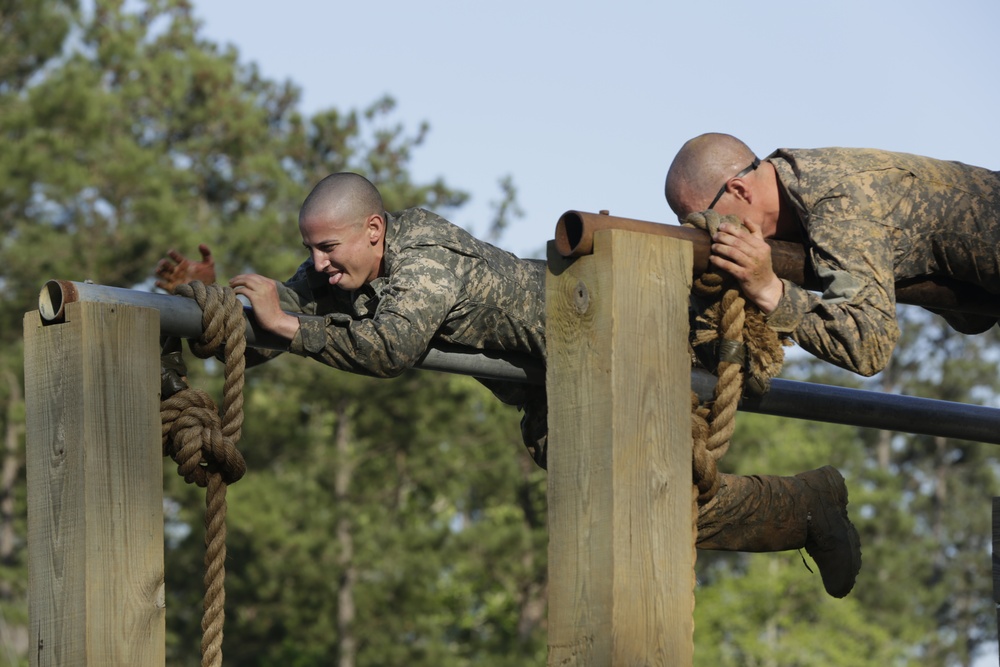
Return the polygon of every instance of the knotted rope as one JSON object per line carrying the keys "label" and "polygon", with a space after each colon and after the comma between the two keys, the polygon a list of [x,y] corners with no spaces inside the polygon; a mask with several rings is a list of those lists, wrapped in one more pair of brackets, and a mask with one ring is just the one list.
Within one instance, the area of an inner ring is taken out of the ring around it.
{"label": "knotted rope", "polygon": [[[693,543],[697,542],[699,506],[709,502],[719,489],[718,462],[728,449],[735,426],[737,407],[745,389],[759,396],[767,392],[771,379],[780,372],[783,361],[782,341],[777,333],[767,325],[764,316],[756,305],[744,298],[735,279],[728,273],[712,268],[693,282],[693,294],[709,304],[698,314],[693,327],[691,343],[693,347],[715,344],[717,365],[716,372],[718,378],[712,399],[703,405],[692,391],[693,486],[692,491],[692,519]],[[714,236],[722,222],[743,226],[736,216],[723,217],[713,211],[688,215],[683,225],[700,229]]]}
{"label": "knotted rope", "polygon": [[[734,428],[737,407],[745,389],[760,396],[769,388],[770,380],[780,372],[783,361],[782,341],[777,333],[769,327],[757,306],[744,298],[735,279],[727,273],[710,269],[693,282],[693,293],[709,303],[697,317],[692,337],[692,346],[715,344],[717,351],[717,382],[712,400],[703,406],[693,397],[693,421],[706,423],[693,426],[694,447],[693,460],[694,482],[698,492],[697,500],[702,503],[709,501],[718,490],[719,482],[717,463],[727,451]],[[711,211],[689,215],[683,224],[714,234],[723,221],[740,226],[740,221],[733,216],[722,217]]]}
{"label": "knotted rope", "polygon": [[201,654],[203,667],[220,667],[222,663],[222,644],[224,624],[227,486],[239,480],[246,471],[245,461],[236,447],[241,435],[243,420],[243,395],[246,347],[243,308],[231,288],[194,282],[177,287],[176,294],[195,299],[203,312],[203,333],[200,339],[190,342],[190,349],[200,358],[212,357],[224,345],[225,372],[222,418],[211,398],[203,391],[190,388],[184,389],[161,402],[162,439],[164,456],[170,456],[178,465],[178,472],[188,482],[206,488],[205,539],[206,544],[204,584],[205,588]]}

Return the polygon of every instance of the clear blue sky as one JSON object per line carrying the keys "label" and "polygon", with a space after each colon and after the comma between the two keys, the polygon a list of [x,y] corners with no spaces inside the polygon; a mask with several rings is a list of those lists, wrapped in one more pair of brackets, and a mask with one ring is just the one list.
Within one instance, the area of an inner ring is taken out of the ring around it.
{"label": "clear blue sky", "polygon": [[[609,210],[615,215],[674,223],[662,195],[663,179],[672,157],[686,139],[706,131],[725,131],[741,137],[762,157],[778,147],[863,146],[911,152],[1000,169],[1000,38],[1000,3],[995,0],[843,0],[818,4],[801,0],[769,2],[645,0],[545,0],[493,2],[442,0],[358,2],[194,0],[195,12],[205,21],[204,36],[237,46],[244,61],[255,61],[268,78],[295,81],[303,90],[303,111],[360,109],[388,93],[399,103],[393,120],[414,129],[424,120],[432,125],[428,140],[415,154],[412,169],[417,180],[441,177],[472,194],[473,200],[450,219],[475,232],[484,232],[501,176],[512,174],[526,215],[510,228],[499,244],[521,256],[539,255],[564,210]],[[990,570],[984,554],[983,595],[991,594]],[[997,665],[996,648],[980,664]]]}
{"label": "clear blue sky", "polygon": [[563,211],[608,209],[615,215],[672,223],[661,191],[669,162],[685,139],[709,130],[740,135],[761,157],[777,147],[865,146],[913,152],[1000,169],[1000,71],[1000,4],[994,0],[925,1],[842,0],[837,3],[633,0],[509,0],[503,3],[448,0],[357,2],[193,0],[207,38],[236,45],[245,61],[254,60],[268,78],[295,81],[303,90],[303,111],[360,109],[387,93],[399,102],[393,119],[414,129],[425,119],[432,128],[426,144],[416,150],[412,173],[420,180],[440,176],[473,195],[471,203],[450,217],[458,224],[482,233],[489,221],[489,203],[500,198],[499,177],[512,174],[525,213],[500,242],[521,256],[540,252]]}

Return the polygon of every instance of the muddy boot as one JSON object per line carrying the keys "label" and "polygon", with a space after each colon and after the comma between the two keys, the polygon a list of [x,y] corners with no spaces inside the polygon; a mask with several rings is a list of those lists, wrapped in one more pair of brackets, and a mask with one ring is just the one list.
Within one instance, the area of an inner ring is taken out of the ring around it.
{"label": "muddy boot", "polygon": [[533,460],[544,470],[547,466],[547,402],[545,386],[509,381],[478,378],[479,382],[485,386],[503,403],[514,406],[522,413],[520,428],[523,442]]}
{"label": "muddy boot", "polygon": [[842,598],[851,591],[861,564],[860,537],[846,514],[848,496],[844,479],[834,467],[825,466],[793,477],[723,475],[718,494],[699,510],[697,548],[704,549],[753,552],[770,552],[805,548],[819,568],[825,588],[832,597]]}
{"label": "muddy boot", "polygon": [[522,439],[531,456],[538,466],[547,469],[547,406],[545,393],[543,389],[519,407],[523,412],[520,424]]}

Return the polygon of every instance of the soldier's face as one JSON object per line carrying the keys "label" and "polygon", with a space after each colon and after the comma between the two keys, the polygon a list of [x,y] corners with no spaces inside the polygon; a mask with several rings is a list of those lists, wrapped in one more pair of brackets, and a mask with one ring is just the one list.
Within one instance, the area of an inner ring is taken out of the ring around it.
{"label": "soldier's face", "polygon": [[330,284],[344,290],[355,290],[379,276],[382,267],[383,247],[385,223],[380,215],[371,215],[364,219],[340,220],[331,215],[319,214],[300,218],[299,224],[304,246],[309,252],[317,271],[326,275]]}

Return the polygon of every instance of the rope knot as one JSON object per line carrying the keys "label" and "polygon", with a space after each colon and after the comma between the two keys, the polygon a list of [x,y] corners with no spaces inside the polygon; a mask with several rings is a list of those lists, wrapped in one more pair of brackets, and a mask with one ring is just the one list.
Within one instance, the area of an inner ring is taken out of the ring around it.
{"label": "rope knot", "polygon": [[246,469],[245,460],[232,439],[222,435],[222,422],[215,405],[205,392],[195,389],[185,389],[161,403],[162,441],[163,455],[171,457],[178,465],[178,472],[186,481],[203,488],[207,486],[210,474],[219,474],[225,484],[233,484],[244,476]]}
{"label": "rope knot", "polygon": [[161,401],[161,420],[163,453],[177,461],[179,474],[188,482],[206,488],[206,511],[205,598],[202,625],[202,666],[221,667],[225,593],[224,587],[226,548],[226,486],[237,481],[246,473],[245,460],[236,447],[242,433],[244,375],[245,371],[246,325],[242,305],[228,286],[207,285],[197,281],[176,287],[175,294],[196,300],[203,313],[203,332],[200,339],[188,342],[192,352],[200,358],[208,358],[222,351],[225,366],[222,416],[210,397],[203,391],[187,388]]}
{"label": "rope knot", "polygon": [[[771,378],[779,373],[783,360],[782,344],[778,334],[767,325],[759,309],[743,297],[739,284],[730,274],[717,269],[710,269],[695,280],[692,291],[703,305],[692,326],[691,346],[714,345],[714,371],[719,376],[713,399],[702,406],[696,396],[692,396],[693,471],[697,502],[704,503],[713,497],[719,485],[717,463],[728,449],[735,426],[735,412],[745,389],[759,396],[766,392]],[[743,227],[742,221],[735,216],[723,216],[713,210],[689,214],[682,224],[714,235],[723,223]]]}
{"label": "rope knot", "polygon": [[713,210],[699,212],[695,212],[688,215],[683,222],[683,226],[691,227],[705,231],[711,236],[715,235],[722,223],[727,223],[742,227],[742,222],[736,215],[730,215],[724,216]]}

